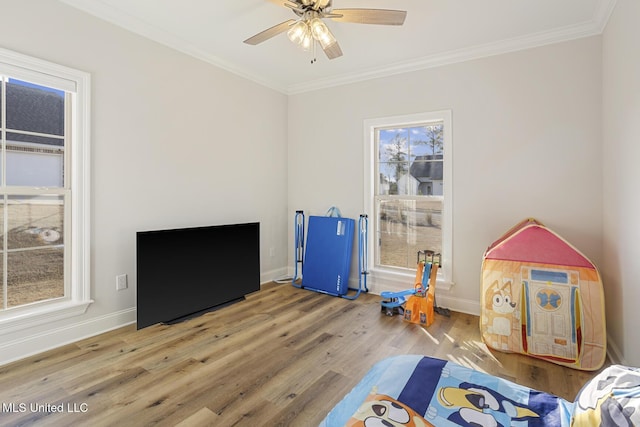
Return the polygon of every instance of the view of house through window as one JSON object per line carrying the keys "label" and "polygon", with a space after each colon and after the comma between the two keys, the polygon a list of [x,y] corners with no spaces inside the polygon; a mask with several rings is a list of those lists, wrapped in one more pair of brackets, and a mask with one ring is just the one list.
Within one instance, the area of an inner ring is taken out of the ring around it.
{"label": "view of house through window", "polygon": [[444,176],[444,153],[443,122],[437,121],[400,127],[383,127],[375,128],[375,142],[377,153],[375,164],[376,177],[374,202],[376,213],[376,226],[377,240],[376,265],[383,267],[416,268],[417,252],[427,250],[442,254],[443,241],[442,227]]}
{"label": "view of house through window", "polygon": [[65,133],[68,104],[64,91],[16,79],[6,75],[0,77],[0,156],[0,252],[2,256],[0,260],[0,309],[4,310],[32,303],[65,297],[65,206],[70,193],[65,184]]}

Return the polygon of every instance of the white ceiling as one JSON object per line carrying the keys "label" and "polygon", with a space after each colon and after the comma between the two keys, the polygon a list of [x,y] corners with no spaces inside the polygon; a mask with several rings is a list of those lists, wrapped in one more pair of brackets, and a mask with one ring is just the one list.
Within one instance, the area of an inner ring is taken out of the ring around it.
{"label": "white ceiling", "polygon": [[311,65],[312,53],[305,52],[291,42],[284,33],[256,46],[244,44],[243,40],[284,20],[297,18],[293,11],[278,5],[276,0],[60,0],[65,3],[132,31],[284,93],[295,93],[522,49],[601,33],[617,0],[334,0],[333,8],[374,8],[407,10],[407,17],[403,26],[381,26],[325,21],[339,42],[344,55],[330,62],[319,48],[316,62]]}

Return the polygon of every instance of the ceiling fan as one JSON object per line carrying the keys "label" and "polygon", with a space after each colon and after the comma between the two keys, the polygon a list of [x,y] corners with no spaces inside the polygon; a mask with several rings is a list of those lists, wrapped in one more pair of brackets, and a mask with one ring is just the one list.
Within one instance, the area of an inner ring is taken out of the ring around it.
{"label": "ceiling fan", "polygon": [[[333,9],[332,0],[272,0],[272,1],[290,9],[297,15],[299,19],[290,19],[265,30],[245,40],[245,44],[256,45],[286,31],[290,40],[300,45],[303,49],[308,50],[315,47],[316,41],[320,44],[327,57],[333,59],[340,57],[343,53],[336,39],[323,21],[326,18],[339,22],[387,25],[402,25],[406,17],[406,11],[398,10],[356,8],[342,9]],[[315,58],[311,62],[315,62]]]}

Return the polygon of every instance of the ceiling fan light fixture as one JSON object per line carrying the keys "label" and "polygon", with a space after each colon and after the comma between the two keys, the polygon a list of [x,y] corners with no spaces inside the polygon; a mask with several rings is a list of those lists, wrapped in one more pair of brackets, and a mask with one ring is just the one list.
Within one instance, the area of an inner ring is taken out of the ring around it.
{"label": "ceiling fan light fixture", "polygon": [[320,18],[314,18],[308,23],[314,38],[322,45],[323,49],[330,46],[336,42],[335,38],[329,29],[326,25]]}
{"label": "ceiling fan light fixture", "polygon": [[329,30],[326,35],[322,38],[318,40],[320,43],[323,49],[326,49],[331,46],[337,43],[337,41],[333,35]]}
{"label": "ceiling fan light fixture", "polygon": [[294,23],[288,31],[287,34],[290,40],[295,43],[302,45],[305,38],[310,37],[310,31],[306,22],[302,20],[298,20],[295,24]]}
{"label": "ceiling fan light fixture", "polygon": [[302,48],[306,51],[310,50],[314,42],[314,40],[310,31],[307,31],[304,36],[301,42],[299,43]]}

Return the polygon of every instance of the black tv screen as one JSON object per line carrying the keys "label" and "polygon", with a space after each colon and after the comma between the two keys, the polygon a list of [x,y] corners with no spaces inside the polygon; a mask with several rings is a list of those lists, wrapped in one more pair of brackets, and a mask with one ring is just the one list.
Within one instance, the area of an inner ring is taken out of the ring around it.
{"label": "black tv screen", "polygon": [[259,223],[250,223],[136,232],[137,328],[139,329],[158,323],[171,323],[243,298],[247,294],[260,289]]}

